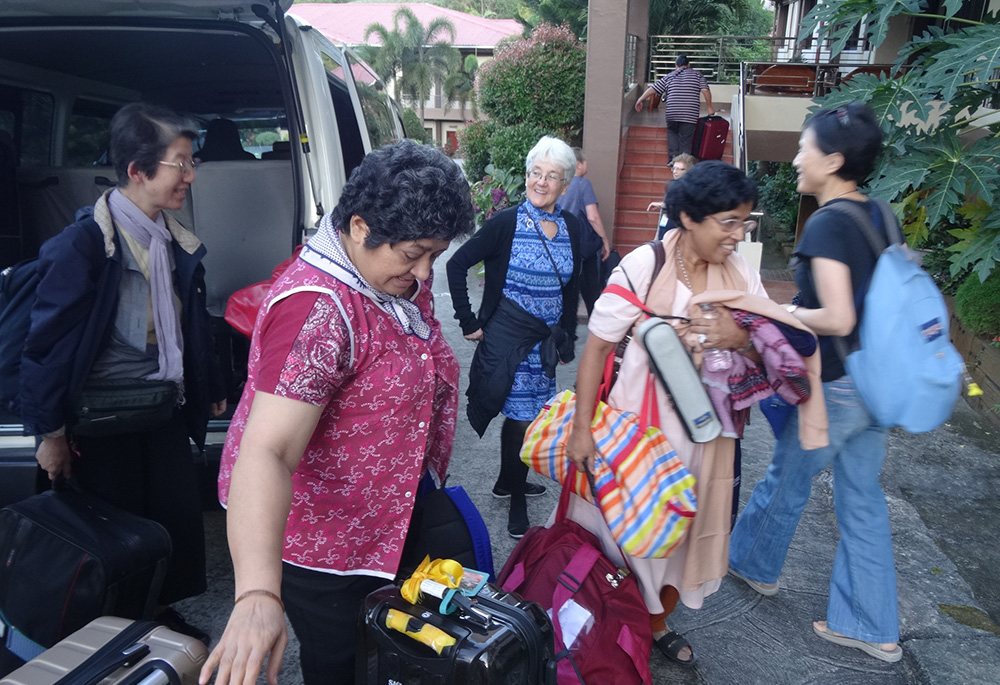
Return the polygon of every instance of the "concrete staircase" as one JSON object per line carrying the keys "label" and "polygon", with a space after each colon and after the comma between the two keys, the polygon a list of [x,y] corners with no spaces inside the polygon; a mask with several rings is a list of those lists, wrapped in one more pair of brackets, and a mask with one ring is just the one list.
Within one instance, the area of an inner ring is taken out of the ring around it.
{"label": "concrete staircase", "polygon": [[[659,126],[633,125],[628,129],[624,164],[619,175],[612,241],[613,245],[623,256],[636,247],[654,238],[659,217],[657,212],[646,212],[649,202],[662,201],[667,181],[673,179],[668,163],[666,130],[662,122]],[[722,161],[732,163],[732,128],[730,133]]]}

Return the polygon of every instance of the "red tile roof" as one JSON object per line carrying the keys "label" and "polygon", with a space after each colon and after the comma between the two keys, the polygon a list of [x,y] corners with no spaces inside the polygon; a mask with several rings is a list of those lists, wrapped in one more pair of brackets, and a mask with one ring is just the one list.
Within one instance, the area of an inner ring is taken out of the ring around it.
{"label": "red tile roof", "polygon": [[[446,18],[455,26],[456,34],[453,46],[458,47],[479,47],[492,48],[500,39],[512,35],[520,35],[524,27],[514,19],[488,19],[425,3],[310,3],[294,4],[289,11],[319,30],[332,41],[350,44],[365,44],[364,34],[366,27],[377,21],[391,30],[393,26],[393,16],[398,8],[407,6],[425,26],[438,17]],[[378,44],[378,37],[372,36],[372,44]]]}

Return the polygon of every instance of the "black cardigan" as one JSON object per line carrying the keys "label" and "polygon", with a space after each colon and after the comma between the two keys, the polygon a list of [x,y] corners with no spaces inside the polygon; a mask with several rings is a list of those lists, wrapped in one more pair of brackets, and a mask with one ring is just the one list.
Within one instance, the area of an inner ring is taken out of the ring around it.
{"label": "black cardigan", "polygon": [[[482,228],[460,247],[449,260],[446,267],[449,287],[456,318],[459,322],[464,335],[480,330],[494,313],[500,301],[509,265],[516,224],[518,207],[512,207],[498,213],[485,222]],[[570,213],[563,211],[562,216],[566,222],[571,244],[574,266],[573,274],[562,290],[563,307],[559,325],[573,341],[576,337],[577,313],[579,299],[580,227],[578,219]],[[481,306],[477,316],[472,310],[469,298],[467,282],[468,269],[482,261],[485,266],[485,283]]]}

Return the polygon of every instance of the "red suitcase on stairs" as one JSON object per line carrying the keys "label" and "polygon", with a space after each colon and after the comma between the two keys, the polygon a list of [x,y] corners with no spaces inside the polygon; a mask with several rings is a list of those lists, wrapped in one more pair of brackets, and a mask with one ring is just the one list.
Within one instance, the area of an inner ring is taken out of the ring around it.
{"label": "red suitcase on stairs", "polygon": [[699,118],[697,123],[693,141],[693,155],[700,160],[718,160],[722,158],[729,130],[729,121],[722,117],[713,115]]}

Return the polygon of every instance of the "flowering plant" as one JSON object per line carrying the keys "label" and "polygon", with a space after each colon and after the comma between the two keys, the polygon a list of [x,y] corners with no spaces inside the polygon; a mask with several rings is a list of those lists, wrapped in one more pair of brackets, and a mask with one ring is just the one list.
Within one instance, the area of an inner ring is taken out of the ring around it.
{"label": "flowering plant", "polygon": [[990,341],[990,345],[996,347],[1000,348],[1000,335],[993,337]]}
{"label": "flowering plant", "polygon": [[497,212],[520,203],[523,199],[523,191],[524,177],[513,170],[497,170],[492,164],[485,167],[486,174],[481,181],[477,181],[471,186],[472,200],[476,214],[476,224],[481,227],[484,222]]}

